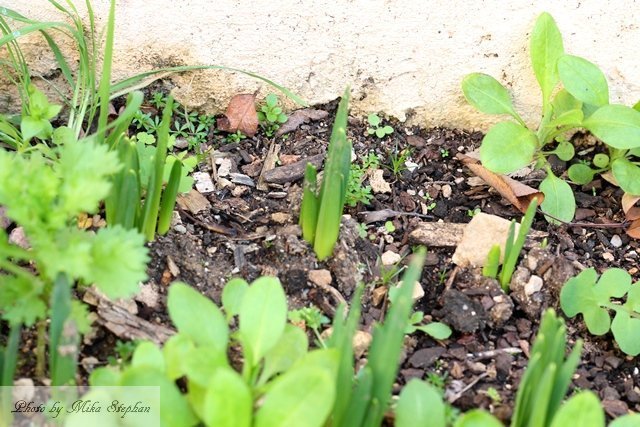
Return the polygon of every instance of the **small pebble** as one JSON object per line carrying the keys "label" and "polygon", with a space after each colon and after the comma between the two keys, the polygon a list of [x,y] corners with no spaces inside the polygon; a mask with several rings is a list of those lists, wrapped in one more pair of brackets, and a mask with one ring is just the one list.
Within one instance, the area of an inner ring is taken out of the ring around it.
{"label": "small pebble", "polygon": [[602,258],[606,261],[610,262],[614,261],[615,258],[614,255],[608,252],[604,252],[602,255]]}
{"label": "small pebble", "polygon": [[618,248],[622,246],[622,240],[620,236],[616,234],[611,239],[611,245],[616,248]]}
{"label": "small pebble", "polygon": [[185,234],[187,230],[185,226],[182,224],[178,224],[173,227],[174,231],[175,231],[181,234]]}

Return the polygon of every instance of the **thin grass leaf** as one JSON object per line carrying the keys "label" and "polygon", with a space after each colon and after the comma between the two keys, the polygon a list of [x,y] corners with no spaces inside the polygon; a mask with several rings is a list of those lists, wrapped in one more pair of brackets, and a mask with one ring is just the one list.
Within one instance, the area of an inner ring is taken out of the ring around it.
{"label": "thin grass leaf", "polygon": [[319,209],[319,204],[317,192],[317,172],[315,166],[308,162],[305,170],[303,195],[301,207],[299,223],[302,229],[302,235],[304,240],[311,244],[314,244],[315,235],[317,224]]}
{"label": "thin grass leaf", "polygon": [[[111,0],[107,25],[107,33],[106,42],[104,48],[104,52],[102,68],[102,73],[98,90],[99,104],[98,133],[98,138],[101,138],[105,132],[100,130],[106,127],[109,109],[109,101],[111,85],[111,76],[113,49],[115,14],[115,0]],[[90,6],[90,2],[87,0],[87,5],[90,12],[92,31],[93,35],[93,13]]]}
{"label": "thin grass leaf", "polygon": [[330,139],[327,158],[319,200],[318,222],[316,229],[316,237],[314,241],[314,250],[319,260],[322,261],[332,254],[334,246],[338,238],[341,218],[346,195],[346,187],[349,177],[351,158],[351,142],[347,140],[346,132],[348,113],[349,89],[347,87],[339,104]]}
{"label": "thin grass leaf", "polygon": [[419,280],[422,273],[426,252],[424,248],[420,248],[413,256],[411,263],[403,276],[402,283],[388,312],[383,325],[376,325],[371,346],[369,352],[369,358],[367,366],[371,367],[373,378],[372,400],[365,421],[365,426],[379,426],[390,401],[392,386],[398,371],[398,363],[402,349],[404,334],[409,321],[413,304],[412,295],[415,283]]}
{"label": "thin grass leaf", "polygon": [[182,173],[182,163],[180,160],[176,160],[173,165],[171,171],[168,183],[162,195],[158,224],[158,234],[163,235],[167,233],[169,229],[171,221],[173,210],[175,206]]}
{"label": "thin grass leaf", "polygon": [[344,414],[344,418],[338,423],[334,421],[333,427],[359,427],[363,425],[368,410],[370,411],[378,405],[371,404],[372,394],[372,389],[374,381],[374,375],[372,370],[369,366],[365,366],[358,374],[355,385],[351,393],[348,410]]}
{"label": "thin grass leaf", "polygon": [[509,229],[509,236],[507,241],[508,251],[505,247],[505,257],[503,267],[501,273],[501,283],[503,288],[508,287],[519,257],[527,236],[531,228],[537,207],[537,200],[535,197],[530,203],[520,225],[517,237],[514,242],[514,222]]}
{"label": "thin grass leaf", "polygon": [[49,331],[49,341],[50,345],[49,354],[52,385],[56,386],[69,384],[75,382],[76,362],[78,351],[79,336],[70,317],[71,313],[71,288],[73,284],[65,274],[59,274],[54,282],[53,289],[51,296],[51,321]]}
{"label": "thin grass leaf", "polygon": [[8,386],[12,386],[17,364],[18,350],[21,334],[22,324],[15,324],[10,326],[9,334],[6,345],[3,349],[2,354],[2,361],[0,375],[0,386],[4,387]]}

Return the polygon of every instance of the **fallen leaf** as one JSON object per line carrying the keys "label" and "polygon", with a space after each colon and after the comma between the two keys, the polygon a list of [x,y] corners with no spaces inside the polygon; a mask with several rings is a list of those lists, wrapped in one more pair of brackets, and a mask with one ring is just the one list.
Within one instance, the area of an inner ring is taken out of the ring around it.
{"label": "fallen leaf", "polygon": [[507,200],[519,210],[523,213],[525,213],[530,202],[536,197],[540,205],[544,199],[544,195],[539,191],[506,176],[496,174],[483,167],[477,160],[463,154],[458,154],[456,157],[476,175],[481,178],[489,185],[499,192],[501,196]]}
{"label": "fallen leaf", "polygon": [[626,231],[626,234],[635,239],[640,239],[640,219],[635,219],[637,220],[633,221]]}
{"label": "fallen leaf", "polygon": [[286,122],[280,126],[280,128],[276,131],[275,136],[280,136],[286,133],[294,131],[301,125],[310,121],[316,121],[328,117],[328,112],[323,110],[311,109],[304,109],[300,110],[297,110],[290,114]]}
{"label": "fallen leaf", "polygon": [[640,207],[635,206],[639,200],[640,202],[640,196],[636,196],[626,193],[624,193],[621,200],[621,205],[626,219],[630,221],[634,221],[640,218]]}
{"label": "fallen leaf", "polygon": [[249,137],[254,136],[257,131],[258,125],[258,119],[255,107],[255,94],[238,94],[233,97],[230,102],[225,113],[225,117],[217,119],[217,128],[223,131],[232,133],[239,131]]}

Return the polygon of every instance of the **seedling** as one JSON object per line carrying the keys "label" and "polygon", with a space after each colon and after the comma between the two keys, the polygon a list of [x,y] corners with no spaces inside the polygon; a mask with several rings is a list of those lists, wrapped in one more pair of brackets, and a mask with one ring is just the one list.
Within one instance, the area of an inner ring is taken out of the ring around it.
{"label": "seedling", "polygon": [[371,135],[375,134],[377,138],[381,139],[390,134],[394,132],[394,130],[391,126],[387,125],[382,126],[382,120],[377,114],[373,113],[368,115],[367,120],[369,126],[367,129],[368,134]]}
{"label": "seedling", "polygon": [[479,208],[472,209],[468,209],[467,212],[467,216],[472,217],[473,217],[480,212],[481,212],[481,210],[480,208]]}
{"label": "seedling", "polygon": [[346,132],[349,96],[349,90],[347,87],[339,104],[330,140],[322,185],[319,195],[317,191],[317,173],[316,168],[308,162],[305,174],[303,199],[300,214],[300,224],[303,234],[303,238],[312,245],[319,260],[323,260],[332,254],[334,246],[338,238],[342,213],[346,199],[347,186],[349,179],[351,156],[351,142],[347,140]]}
{"label": "seedling", "polygon": [[262,128],[267,136],[268,137],[272,137],[279,128],[281,124],[287,122],[287,116],[282,112],[282,108],[278,104],[278,97],[274,94],[268,94],[265,99],[265,103],[258,112],[258,119]]}
{"label": "seedling", "polygon": [[[573,317],[581,313],[589,331],[594,335],[603,335],[611,330],[616,341],[623,352],[632,356],[640,355],[640,286],[638,282],[632,284],[631,276],[624,270],[617,268],[611,268],[607,270],[599,277],[595,269],[589,268],[567,281],[560,292],[560,301],[562,309],[567,316]],[[626,301],[622,304],[612,301],[612,299],[623,299],[626,295]],[[610,316],[610,310],[615,313],[612,322]]]}
{"label": "seedling", "polygon": [[530,203],[520,225],[517,237],[515,235],[515,220],[512,220],[508,232],[507,240],[505,244],[504,260],[502,268],[498,274],[500,263],[500,256],[501,254],[500,245],[494,245],[489,252],[487,260],[483,269],[483,275],[489,277],[494,278],[498,277],[501,286],[504,291],[508,293],[512,275],[516,266],[518,258],[523,247],[528,233],[532,224],[537,206],[537,199],[534,198]]}
{"label": "seedling", "polygon": [[396,231],[396,227],[394,225],[392,221],[386,221],[384,225],[385,229],[387,233],[392,233]]}
{"label": "seedling", "polygon": [[330,321],[316,306],[310,306],[295,310],[290,310],[288,313],[288,320],[296,324],[303,322],[305,327],[310,328],[313,332],[321,346],[325,347],[324,341],[320,334],[320,328],[324,325],[329,323]]}
{"label": "seedling", "polygon": [[449,150],[447,149],[441,148],[440,151],[441,157],[444,159],[449,157]]}
{"label": "seedling", "polygon": [[350,167],[349,179],[347,187],[346,204],[352,207],[356,206],[360,203],[368,206],[373,198],[371,186],[362,184],[370,172],[378,168],[379,164],[379,157],[374,153],[368,153],[368,155],[363,158],[360,166],[356,163],[352,163]]}
{"label": "seedling", "polygon": [[404,171],[408,169],[406,164],[412,152],[411,148],[407,148],[400,150],[396,149],[389,153],[389,159],[390,163],[387,167],[396,178],[400,176]]}
{"label": "seedling", "polygon": [[421,311],[415,311],[410,318],[409,324],[405,331],[407,335],[412,334],[417,331],[420,331],[438,340],[443,340],[449,338],[452,332],[449,326],[440,322],[432,322],[425,324],[422,323],[424,319],[424,313]]}
{"label": "seedling", "polygon": [[226,142],[229,143],[238,143],[247,137],[239,130],[234,133],[229,133],[226,137]]}
{"label": "seedling", "polygon": [[[565,54],[561,34],[552,17],[546,12],[538,17],[531,36],[530,51],[533,70],[542,92],[542,117],[537,129],[529,129],[514,108],[508,90],[491,76],[479,73],[470,74],[463,79],[462,88],[467,101],[477,109],[487,114],[508,115],[514,120],[500,122],[492,127],[484,137],[480,150],[481,163],[493,172],[507,174],[535,162],[537,167],[546,169],[547,177],[540,183],[540,190],[546,195],[541,205],[543,212],[551,214],[545,218],[552,223],[572,221],[575,211],[575,199],[570,186],[564,181],[553,174],[546,157],[554,153],[563,161],[570,161],[574,154],[574,148],[563,136],[570,131],[584,127],[605,143],[608,150],[608,158],[601,156],[594,160],[595,170],[586,165],[578,164],[569,167],[569,177],[575,182],[583,184],[591,181],[593,174],[610,170],[623,190],[632,194],[640,194],[640,166],[632,157],[637,156],[640,145],[640,112],[626,106],[609,104],[609,90],[605,76],[596,65],[580,57]],[[545,152],[546,147],[557,142],[557,147]],[[562,90],[556,90],[558,83],[562,83]]]}

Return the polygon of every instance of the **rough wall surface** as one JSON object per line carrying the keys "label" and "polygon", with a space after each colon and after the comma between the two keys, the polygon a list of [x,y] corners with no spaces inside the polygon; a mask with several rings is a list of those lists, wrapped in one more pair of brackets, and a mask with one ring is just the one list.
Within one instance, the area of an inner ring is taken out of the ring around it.
{"label": "rough wall surface", "polygon": [[[465,74],[478,71],[491,74],[512,90],[516,107],[530,124],[538,123],[540,93],[529,64],[528,37],[538,13],[546,10],[554,16],[563,35],[566,52],[585,57],[602,68],[609,81],[612,102],[631,104],[640,99],[640,57],[634,52],[640,44],[640,9],[634,0],[598,1],[531,1],[471,0],[467,1],[435,0],[251,0],[116,0],[115,77],[123,77],[162,65],[189,64],[221,64],[253,71],[281,83],[312,103],[322,103],[336,98],[349,83],[353,91],[353,114],[361,114],[376,111],[424,125],[486,129],[493,119],[475,112],[465,103],[459,84]],[[263,94],[270,90],[264,84],[236,74],[208,71],[174,77],[176,95],[185,105],[211,111],[224,107],[232,94],[260,89]],[[57,20],[63,19],[46,0],[3,0],[2,5],[36,19]],[[107,14],[108,0],[94,0],[94,9],[103,24]],[[43,53],[32,55],[41,64],[33,64],[43,72],[53,64],[50,57]]]}

